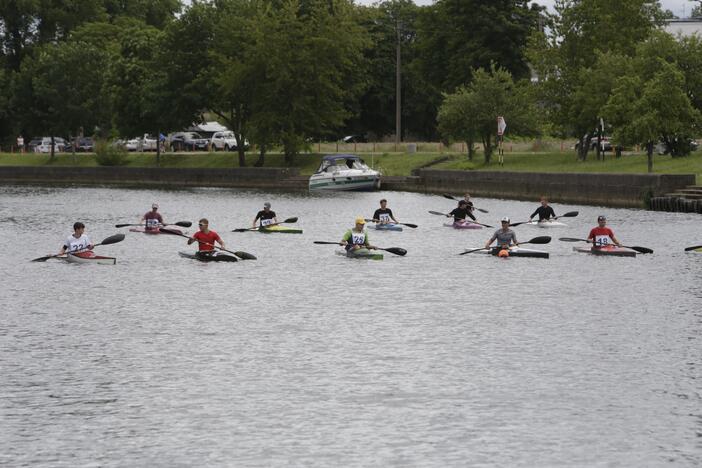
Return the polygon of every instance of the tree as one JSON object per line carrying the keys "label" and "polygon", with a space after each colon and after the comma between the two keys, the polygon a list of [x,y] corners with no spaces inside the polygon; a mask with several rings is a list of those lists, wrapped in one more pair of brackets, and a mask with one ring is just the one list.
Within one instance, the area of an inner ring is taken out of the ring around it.
{"label": "tree", "polygon": [[690,17],[697,18],[702,17],[702,1],[700,1],[698,5],[694,6],[690,14]]}
{"label": "tree", "polygon": [[496,120],[498,116],[503,116],[508,124],[511,134],[522,136],[535,136],[539,134],[537,113],[527,83],[515,84],[510,73],[493,65],[490,70],[480,69],[474,70],[472,84],[447,97],[439,112],[442,119],[439,123],[446,137],[464,138],[470,148],[473,139],[480,138],[483,144],[486,164],[490,164],[493,147],[493,137],[496,133]]}
{"label": "tree", "polygon": [[653,148],[657,141],[677,135],[693,135],[702,122],[702,114],[692,106],[684,90],[684,76],[673,64],[661,59],[657,70],[649,75],[645,74],[624,76],[618,79],[613,93],[604,109],[605,114],[614,124],[614,136],[617,141],[623,144],[643,143],[647,150],[649,173],[653,171]]}

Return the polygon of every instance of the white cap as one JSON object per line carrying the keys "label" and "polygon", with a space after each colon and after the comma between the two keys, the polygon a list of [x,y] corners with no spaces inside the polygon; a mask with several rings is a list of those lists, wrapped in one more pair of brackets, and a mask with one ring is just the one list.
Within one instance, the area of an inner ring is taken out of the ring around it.
{"label": "white cap", "polygon": [[152,206],[152,208],[159,208],[159,205],[157,203],[153,203]]}
{"label": "white cap", "polygon": [[501,220],[501,222],[505,222],[510,223],[510,218],[508,217],[503,217]]}

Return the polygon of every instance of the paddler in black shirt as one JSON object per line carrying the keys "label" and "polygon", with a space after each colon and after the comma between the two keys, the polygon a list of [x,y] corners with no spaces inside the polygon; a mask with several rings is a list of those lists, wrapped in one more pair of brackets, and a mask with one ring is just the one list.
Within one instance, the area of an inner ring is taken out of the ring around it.
{"label": "paddler in black shirt", "polygon": [[458,203],[458,207],[451,211],[446,217],[454,216],[454,222],[464,221],[466,217],[470,217],[474,222],[476,219],[472,213],[467,201],[465,200],[460,200]]}
{"label": "paddler in black shirt", "polygon": [[454,222],[464,221],[466,217],[470,217],[474,222],[476,219],[469,210],[467,202],[464,200],[460,200],[458,203],[458,207],[453,210],[448,214],[446,215],[447,217],[454,216]]}
{"label": "paddler in black shirt", "polygon": [[548,221],[551,217],[555,218],[556,216],[554,210],[549,206],[547,197],[541,197],[541,205],[535,211],[535,212],[530,215],[529,220],[531,221],[533,217],[538,214],[539,218],[539,222]]}
{"label": "paddler in black shirt", "polygon": [[398,223],[398,222],[394,217],[391,209],[387,208],[387,200],[383,198],[380,202],[381,208],[376,210],[373,215],[373,222],[383,224],[390,224],[391,222]]}
{"label": "paddler in black shirt", "polygon": [[276,213],[270,209],[272,205],[268,202],[264,202],[264,209],[258,212],[253,222],[252,228],[257,228],[256,223],[260,218],[260,226],[263,227],[273,224],[277,224],[278,222],[276,217]]}

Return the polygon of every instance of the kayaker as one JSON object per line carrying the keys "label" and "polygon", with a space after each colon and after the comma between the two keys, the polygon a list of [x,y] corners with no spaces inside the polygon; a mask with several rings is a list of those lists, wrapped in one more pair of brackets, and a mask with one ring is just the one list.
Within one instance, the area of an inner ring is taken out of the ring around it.
{"label": "kayaker", "polygon": [[597,217],[598,226],[592,229],[588,235],[587,242],[592,243],[594,248],[601,248],[609,245],[613,243],[618,246],[621,246],[620,242],[616,239],[612,230],[606,226],[607,221],[605,216],[601,215]]}
{"label": "kayaker", "polygon": [[[470,194],[468,193],[467,192],[464,196],[464,200],[466,201],[468,211],[472,214],[475,210],[474,204],[473,203],[470,198]],[[473,218],[474,220],[476,219],[474,218]]]}
{"label": "kayaker", "polygon": [[188,246],[196,241],[199,243],[198,248],[199,252],[206,252],[211,253],[214,249],[214,243],[217,242],[222,248],[226,248],[224,243],[218,234],[214,231],[209,229],[209,221],[205,218],[199,219],[199,231],[195,233],[192,237],[188,239]]}
{"label": "kayaker", "polygon": [[387,199],[380,199],[380,208],[375,211],[373,215],[373,222],[383,224],[389,224],[392,222],[397,223],[399,222],[395,219],[391,209],[387,208]]}
{"label": "kayaker", "polygon": [[510,219],[504,216],[501,220],[501,228],[497,230],[486,244],[484,248],[489,249],[493,241],[497,240],[496,248],[500,250],[508,250],[510,246],[517,246],[518,244],[516,233],[510,229]]}
{"label": "kayaker", "polygon": [[551,217],[555,218],[556,216],[555,212],[549,204],[547,197],[541,197],[540,201],[541,205],[530,215],[529,219],[530,221],[538,214],[539,218],[538,222],[548,221]]}
{"label": "kayaker", "polygon": [[68,252],[70,253],[75,252],[92,250],[93,245],[89,238],[85,232],[85,225],[81,222],[77,222],[73,224],[74,233],[69,236],[63,244],[59,254],[62,255]]}
{"label": "kayaker", "polygon": [[158,213],[159,205],[156,203],[152,203],[152,210],[144,214],[140,221],[145,222],[145,230],[152,231],[157,231],[160,227],[165,225],[162,215]]}
{"label": "kayaker", "polygon": [[278,224],[275,212],[270,209],[272,205],[268,202],[264,202],[264,209],[258,212],[252,224],[252,228],[256,228],[257,221],[261,220],[260,221],[260,226],[263,227],[273,224]]}
{"label": "kayaker", "polygon": [[346,251],[357,250],[362,248],[373,249],[377,247],[370,245],[367,233],[364,231],[365,221],[363,217],[357,217],[355,221],[355,227],[347,231],[339,244],[345,247]]}
{"label": "kayaker", "polygon": [[465,200],[460,200],[458,203],[458,207],[456,208],[446,215],[447,217],[454,216],[454,223],[458,223],[465,222],[465,218],[468,217],[475,221],[476,220],[475,216],[471,213]]}

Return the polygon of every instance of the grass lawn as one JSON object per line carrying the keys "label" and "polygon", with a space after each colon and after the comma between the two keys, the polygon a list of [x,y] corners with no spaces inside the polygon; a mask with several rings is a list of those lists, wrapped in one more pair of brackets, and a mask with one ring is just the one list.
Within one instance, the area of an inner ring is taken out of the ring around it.
{"label": "grass lawn", "polygon": [[[626,154],[617,160],[609,153],[605,161],[597,161],[593,153],[588,155],[588,161],[582,162],[577,161],[574,151],[530,152],[507,152],[505,154],[505,166],[498,166],[495,157],[490,165],[484,165],[482,153],[477,153],[473,162],[468,161],[466,155],[454,152],[394,153],[366,153],[360,154],[366,163],[388,175],[409,175],[414,168],[431,167],[436,169],[538,172],[581,172],[646,173],[646,154]],[[218,168],[238,167],[238,157],[236,153],[166,153],[161,155],[161,166],[178,168],[195,167]],[[60,152],[52,162],[48,155],[0,153],[0,165],[25,166],[50,165],[61,166],[97,166],[94,154],[79,153],[75,155]],[[654,160],[654,173],[694,173],[702,181],[702,149],[687,157],[679,158],[655,155]],[[322,154],[299,154],[294,163],[302,175],[312,174],[318,167]],[[156,165],[155,153],[129,153],[126,166],[139,167],[152,167]],[[285,167],[283,154],[271,153],[266,156],[265,167]],[[257,159],[257,154],[247,154],[247,165],[252,166]]]}

